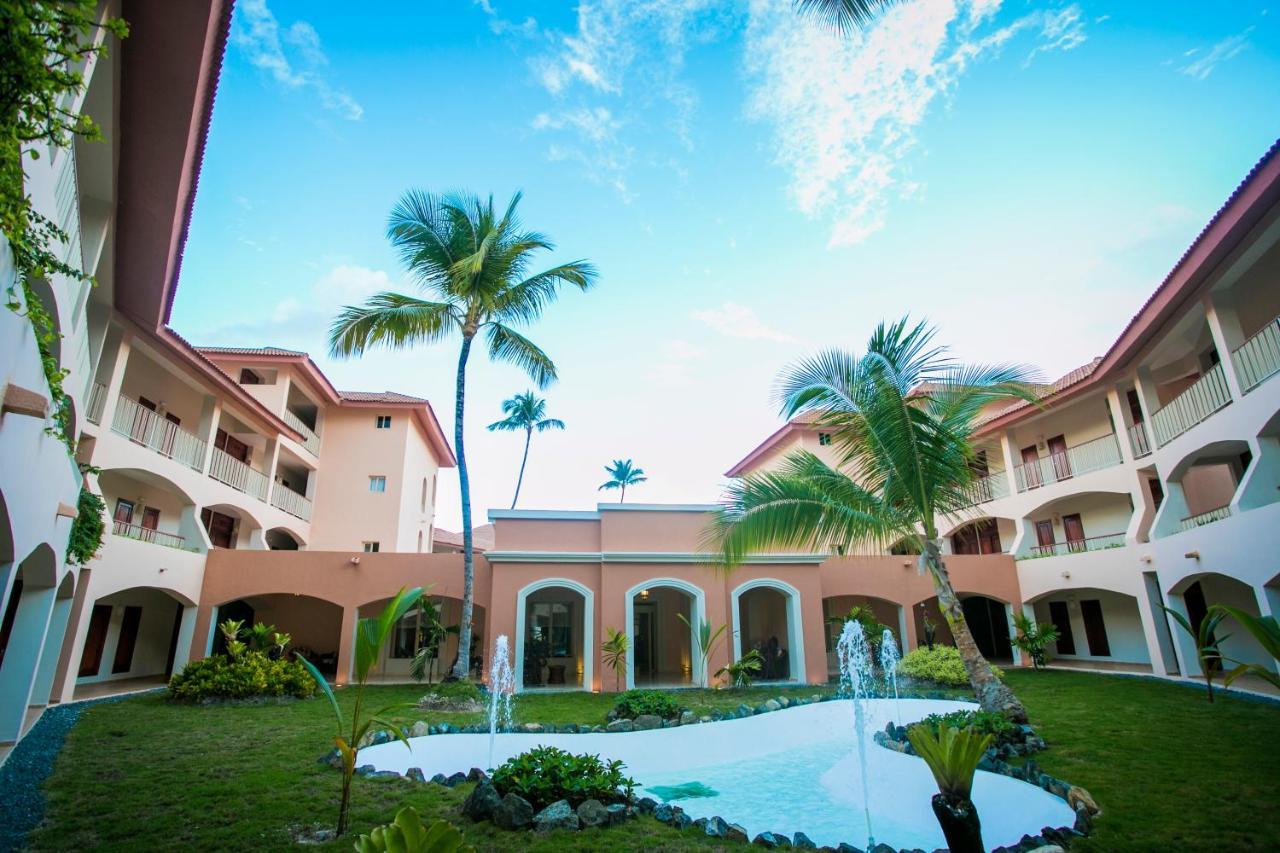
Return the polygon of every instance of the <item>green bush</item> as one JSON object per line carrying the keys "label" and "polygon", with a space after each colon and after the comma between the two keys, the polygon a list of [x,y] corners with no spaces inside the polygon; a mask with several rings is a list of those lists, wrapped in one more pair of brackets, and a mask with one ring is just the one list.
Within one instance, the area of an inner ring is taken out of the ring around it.
{"label": "green bush", "polygon": [[361,834],[353,846],[357,853],[474,853],[474,847],[465,844],[462,835],[456,827],[443,820],[437,820],[429,826],[424,823],[415,809],[411,807],[403,807],[397,814],[395,820],[391,823],[374,828],[368,835]]}
{"label": "green bush", "polygon": [[197,702],[213,699],[244,699],[258,697],[284,697],[308,698],[315,694],[316,685],[303,666],[294,659],[273,659],[265,652],[246,650],[234,658],[226,655],[215,655],[190,663],[170,680],[169,689],[172,698],[180,701]]}
{"label": "green bush", "polygon": [[445,699],[461,701],[470,701],[481,702],[485,699],[485,695],[481,688],[473,682],[465,680],[459,680],[428,685],[425,689],[425,693]]}
{"label": "green bush", "polygon": [[680,706],[670,694],[655,690],[631,690],[620,694],[614,708],[614,716],[619,719],[633,719],[642,715],[654,715],[664,719],[676,717],[680,712]]}
{"label": "green bush", "polygon": [[[962,687],[969,685],[968,675],[958,650],[954,646],[936,645],[931,649],[923,646],[910,652],[901,659],[898,666],[898,674],[912,678],[932,682],[943,686]],[[992,664],[992,669],[997,678],[1003,678],[1003,672]]]}
{"label": "green bush", "polygon": [[635,781],[623,774],[625,765],[620,761],[603,761],[595,755],[576,755],[554,747],[542,746],[513,757],[494,771],[491,782],[501,795],[513,793],[530,802],[536,811],[560,800],[567,800],[575,808],[587,799],[595,799],[603,803],[622,802],[631,799]]}
{"label": "green bush", "polygon": [[1001,714],[979,710],[977,711],[957,711],[944,714],[930,714],[914,725],[929,727],[936,736],[945,728],[971,729],[979,733],[992,735],[995,744],[1022,742],[1022,730],[1018,725],[1013,723]]}

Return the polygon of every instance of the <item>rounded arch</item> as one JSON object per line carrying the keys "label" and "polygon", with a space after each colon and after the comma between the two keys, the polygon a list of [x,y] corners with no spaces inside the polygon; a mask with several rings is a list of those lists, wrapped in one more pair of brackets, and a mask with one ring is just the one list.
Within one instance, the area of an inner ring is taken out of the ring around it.
{"label": "rounded arch", "polygon": [[74,597],[77,584],[77,577],[75,572],[66,572],[58,586],[56,597],[58,599],[68,599]]}
{"label": "rounded arch", "polygon": [[951,519],[952,525],[942,534],[943,538],[949,538],[964,529],[973,526],[986,522],[993,522],[997,523],[1002,520],[1011,521],[1011,519],[1006,519],[996,516],[982,514],[980,515],[970,515]]}
{"label": "rounded arch", "polygon": [[202,509],[212,510],[238,519],[249,524],[252,529],[266,529],[264,524],[258,516],[244,507],[236,504],[219,503],[206,505]]}
{"label": "rounded arch", "polygon": [[307,544],[305,540],[298,532],[287,526],[281,525],[265,531],[264,540],[269,550],[302,550]]}
{"label": "rounded arch", "polygon": [[1240,455],[1250,450],[1249,444],[1243,440],[1223,440],[1203,445],[1189,452],[1170,468],[1166,479],[1170,482],[1180,481],[1192,467],[1198,464],[1238,459]]}
{"label": "rounded arch", "polygon": [[[115,482],[118,478],[123,477],[135,480],[171,493],[181,498],[184,503],[193,505],[197,502],[186,490],[174,481],[158,473],[136,468],[121,467],[102,469],[98,476],[100,488],[108,488],[114,485],[122,485]],[[106,480],[106,486],[102,486],[104,476]]]}
{"label": "rounded arch", "polygon": [[[695,584],[674,577],[660,577],[646,580],[628,589],[625,596],[625,633],[628,638],[635,637],[634,610],[635,597],[645,590],[660,588],[671,588],[681,591],[690,597],[691,603],[690,634],[690,645],[691,659],[697,652],[699,627],[706,618],[706,598],[705,591]],[[633,642],[628,642],[626,654],[626,688],[632,690],[635,686],[635,650]],[[704,671],[695,674],[694,685],[699,686],[706,686],[710,675]]]}
{"label": "rounded arch", "polygon": [[213,653],[221,649],[223,640],[219,625],[226,617],[244,621],[246,626],[259,623],[272,624],[277,631],[290,634],[292,649],[304,655],[328,675],[336,675],[339,655],[344,640],[342,636],[343,604],[327,598],[288,590],[274,590],[239,594],[216,605],[212,609],[206,653]]}
{"label": "rounded arch", "polygon": [[1127,499],[1131,493],[1125,490],[1116,490],[1094,489],[1095,490],[1073,492],[1068,495],[1045,501],[1028,510],[1024,516],[1031,521],[1036,518],[1055,511],[1068,509],[1072,506],[1087,502],[1091,498],[1102,496],[1109,496]]}
{"label": "rounded arch", "polygon": [[32,277],[28,279],[32,291],[39,300],[42,306],[52,319],[53,325],[53,333],[48,345],[51,353],[58,365],[62,367],[62,317],[60,311],[61,307],[58,300],[56,292],[49,281],[41,277]]}
{"label": "rounded arch", "polygon": [[741,659],[742,649],[741,599],[744,594],[757,589],[771,589],[783,595],[786,602],[787,626],[791,679],[803,683],[806,679],[806,672],[801,597],[799,591],[789,583],[776,578],[762,577],[745,582],[734,589],[731,594],[731,609],[734,661]]}
{"label": "rounded arch", "polygon": [[197,606],[198,601],[172,587],[156,584],[144,584],[113,591],[100,598],[112,598],[126,596],[130,593],[142,591],[155,591],[163,593],[173,598],[176,602],[186,606]]}
{"label": "rounded arch", "polygon": [[524,653],[528,597],[539,591],[554,588],[566,588],[583,597],[583,669],[582,688],[589,691],[594,687],[594,660],[595,644],[594,621],[595,595],[593,590],[577,581],[561,577],[551,577],[538,580],[520,589],[517,594],[514,675],[517,692],[524,688]]}
{"label": "rounded arch", "polygon": [[54,588],[58,582],[58,557],[51,545],[42,542],[36,546],[21,562],[19,566],[24,585],[27,589],[36,588]]}

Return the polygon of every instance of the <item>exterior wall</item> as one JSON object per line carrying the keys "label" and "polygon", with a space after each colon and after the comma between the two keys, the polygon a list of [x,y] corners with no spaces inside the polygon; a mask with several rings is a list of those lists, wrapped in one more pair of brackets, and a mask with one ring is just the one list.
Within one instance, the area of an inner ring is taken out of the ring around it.
{"label": "exterior wall", "polygon": [[401,552],[431,552],[431,541],[435,512],[433,495],[438,477],[438,466],[414,418],[407,413],[396,412],[399,419],[410,423],[404,437],[405,443],[402,467],[403,485],[399,498],[399,521],[394,549]]}

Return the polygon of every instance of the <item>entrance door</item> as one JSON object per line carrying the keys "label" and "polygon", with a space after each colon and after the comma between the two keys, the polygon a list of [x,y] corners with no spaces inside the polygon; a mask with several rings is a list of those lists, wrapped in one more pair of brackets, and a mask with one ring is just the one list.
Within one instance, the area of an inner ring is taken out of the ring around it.
{"label": "entrance door", "polygon": [[131,525],[134,509],[134,502],[124,499],[118,499],[113,519],[114,522],[123,525]]}
{"label": "entrance door", "polygon": [[97,675],[100,666],[113,608],[109,605],[95,604],[92,609],[89,626],[78,672],[78,677],[87,677]]}
{"label": "entrance door", "polygon": [[141,522],[141,536],[144,541],[154,542],[160,516],[160,509],[152,507],[144,507],[143,516]]}
{"label": "entrance door", "polygon": [[167,680],[173,673],[177,648],[180,635],[184,606],[178,602],[172,628],[165,670],[165,676]]}
{"label": "entrance door", "polygon": [[638,682],[642,677],[646,680],[652,680],[655,672],[654,649],[654,623],[655,609],[652,604],[636,604],[634,614],[634,677]]}
{"label": "entrance door", "polygon": [[1068,551],[1074,553],[1085,551],[1086,547],[1085,535],[1080,514],[1063,515],[1062,520]]}
{"label": "entrance door", "polygon": [[1052,600],[1049,604],[1050,621],[1058,630],[1060,635],[1056,643],[1057,651],[1059,655],[1072,655],[1076,653],[1069,612],[1066,602]]}
{"label": "entrance door", "polygon": [[1100,600],[1081,600],[1081,613],[1085,628],[1088,648],[1090,656],[1105,657],[1110,657],[1110,652]]}
{"label": "entrance door", "polygon": [[1041,520],[1034,523],[1035,527],[1039,549],[1040,554],[1053,554],[1055,551],[1055,532],[1052,520]]}
{"label": "entrance door", "polygon": [[126,605],[111,670],[112,674],[128,673],[132,667],[132,662],[138,634],[142,612],[142,607]]}
{"label": "entrance door", "polygon": [[1021,456],[1023,461],[1024,483],[1027,489],[1038,487],[1042,484],[1042,480],[1039,463],[1039,455],[1036,446],[1032,445],[1021,449]]}
{"label": "entrance door", "polygon": [[248,445],[230,435],[225,430],[218,428],[215,435],[215,447],[222,450],[237,460],[247,464],[249,457]]}
{"label": "entrance door", "polygon": [[216,547],[225,548],[234,548],[234,537],[235,519],[219,512],[207,508],[201,511],[202,521],[209,535],[211,543]]}
{"label": "entrance door", "polygon": [[1070,461],[1067,452],[1067,444],[1063,435],[1058,435],[1048,439],[1047,444],[1052,462],[1055,482],[1072,477]]}

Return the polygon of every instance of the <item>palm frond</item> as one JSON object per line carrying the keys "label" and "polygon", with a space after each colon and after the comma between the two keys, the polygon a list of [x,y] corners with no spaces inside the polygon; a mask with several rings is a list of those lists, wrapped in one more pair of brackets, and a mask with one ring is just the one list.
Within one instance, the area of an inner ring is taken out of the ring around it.
{"label": "palm frond", "polygon": [[856,30],[866,30],[890,8],[902,0],[794,0],[794,6],[799,13],[807,16],[843,35],[847,35]]}
{"label": "palm frond", "polygon": [[399,348],[421,343],[432,343],[443,339],[460,325],[456,307],[450,303],[427,301],[392,292],[381,292],[371,297],[361,306],[345,306],[332,323],[329,332],[329,345],[331,354],[336,357],[350,357],[378,347]]}
{"label": "palm frond", "polygon": [[487,330],[487,343],[489,354],[492,360],[516,365],[528,373],[538,387],[543,388],[555,381],[557,377],[556,367],[548,355],[531,341],[508,327],[497,323],[491,323]]}
{"label": "palm frond", "polygon": [[561,285],[569,285],[585,292],[594,286],[598,273],[594,265],[581,259],[550,268],[524,279],[504,290],[494,301],[493,316],[505,323],[528,323],[538,318],[546,305],[555,300]]}

